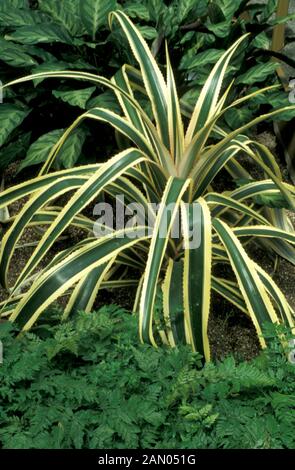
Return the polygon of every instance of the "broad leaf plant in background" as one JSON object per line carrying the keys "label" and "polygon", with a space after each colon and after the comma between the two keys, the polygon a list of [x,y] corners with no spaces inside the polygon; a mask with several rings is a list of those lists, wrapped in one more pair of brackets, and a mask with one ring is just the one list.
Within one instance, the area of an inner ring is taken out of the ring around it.
{"label": "broad leaf plant in background", "polygon": [[[197,99],[212,67],[225,51],[241,36],[248,32],[252,33],[241,45],[227,70],[225,79],[228,84],[235,77],[235,85],[230,91],[229,99],[234,100],[246,91],[250,92],[278,82],[275,71],[278,64],[269,58],[275,54],[271,50],[271,35],[275,24],[292,21],[292,15],[275,18],[278,1],[270,0],[264,3],[252,3],[248,0],[173,0],[169,2],[162,0],[54,0],[0,0],[0,77],[3,82],[8,82],[20,76],[48,71],[67,70],[90,72],[110,77],[125,63],[136,64],[124,35],[118,28],[110,32],[107,26],[107,15],[112,10],[120,9],[133,19],[144,38],[152,42],[151,49],[159,64],[165,64],[165,39],[173,53],[173,65],[180,95],[189,112]],[[55,144],[67,126],[84,110],[99,106],[119,112],[119,107],[110,90],[106,90],[97,83],[70,82],[55,80],[49,90],[41,77],[24,86],[22,82],[6,91],[3,105],[0,109],[1,128],[0,133],[0,171],[5,170],[11,162],[17,161],[19,171],[29,166],[43,163],[47,158],[49,146]],[[84,122],[70,137],[54,163],[54,169],[70,168],[77,164],[92,163],[96,161],[97,153],[102,151],[108,155],[112,153],[114,147],[112,133],[106,133],[97,146],[96,132],[98,128]],[[260,94],[253,98],[247,107],[231,108],[219,119],[225,129],[232,130],[259,115],[261,109],[270,110],[288,105],[288,96],[283,89],[274,89],[265,94]],[[276,51],[276,57],[292,66],[292,60]],[[294,41],[293,32],[287,32],[286,41]],[[286,114],[279,119],[290,120],[290,115]]]}
{"label": "broad leaf plant in background", "polygon": [[[246,136],[248,129],[271,117],[295,108],[291,106],[261,115],[231,132],[218,125],[227,111],[242,108],[254,99],[276,88],[268,87],[242,96],[232,102],[228,99],[234,86],[233,82],[224,87],[223,81],[232,58],[247,39],[247,35],[241,37],[223,53],[212,69],[189,116],[179,100],[167,46],[165,77],[138,29],[123,11],[114,11],[109,16],[111,28],[118,28],[118,23],[126,37],[139,67],[123,66],[111,80],[91,73],[65,70],[38,73],[7,83],[8,87],[46,78],[87,80],[91,86],[99,85],[114,93],[121,110],[117,113],[105,107],[94,107],[78,117],[53,147],[38,176],[8,189],[0,194],[0,210],[27,196],[27,202],[13,219],[1,242],[0,263],[0,281],[10,292],[10,299],[2,304],[2,316],[17,322],[25,330],[29,329],[49,305],[61,296],[69,295],[63,318],[78,310],[90,312],[99,289],[137,285],[134,310],[138,312],[140,339],[154,345],[187,343],[209,360],[208,322],[212,290],[224,297],[252,319],[263,348],[266,344],[260,333],[264,322],[284,322],[294,327],[294,312],[281,291],[269,275],[248,256],[246,247],[254,240],[258,240],[271,252],[295,263],[294,234],[287,210],[295,210],[294,187],[284,182],[278,164],[268,148]],[[106,122],[124,137],[125,148],[104,163],[89,164],[52,172],[52,167],[70,137],[87,120]],[[140,202],[144,209],[145,225],[111,231],[98,239],[93,236],[93,220],[85,209],[93,206],[102,192],[110,199],[122,194],[126,203]],[[36,225],[44,229],[37,245],[13,286],[9,285],[8,278],[10,264],[24,230]],[[80,228],[86,235],[80,242],[61,251],[40,271],[40,263],[66,230],[71,226]],[[254,180],[244,164],[245,156],[261,169],[262,180]],[[219,192],[215,184],[221,171],[235,189]],[[189,243],[191,228],[195,224],[201,235],[201,245],[192,248]],[[178,219],[181,226],[181,235],[178,240],[171,236],[171,228]],[[219,266],[227,266],[233,277],[220,276]],[[143,108],[137,98],[138,94],[151,104]],[[66,204],[59,204],[59,197],[69,193]],[[152,236],[147,228],[150,219],[153,223]],[[150,202],[159,204],[159,210],[152,210]],[[198,206],[197,219],[193,209]]]}

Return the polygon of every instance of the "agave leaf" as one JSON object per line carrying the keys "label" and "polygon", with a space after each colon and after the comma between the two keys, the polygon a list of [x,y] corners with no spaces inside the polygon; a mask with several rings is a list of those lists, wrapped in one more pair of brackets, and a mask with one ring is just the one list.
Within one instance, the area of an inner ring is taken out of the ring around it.
{"label": "agave leaf", "polygon": [[145,157],[137,149],[128,149],[120,153],[101,166],[101,168],[90,177],[87,182],[80,187],[66,205],[57,218],[54,224],[50,226],[46,233],[45,233],[36,249],[15,283],[16,289],[21,283],[38,264],[48,251],[54,242],[58,237],[72,221],[76,214],[78,213],[96,197],[102,189],[124,173],[128,169],[145,160]]}
{"label": "agave leaf", "polygon": [[139,328],[141,341],[150,343],[157,346],[153,330],[153,324],[154,306],[159,275],[165,255],[170,231],[180,205],[181,199],[190,184],[190,180],[183,180],[171,177],[168,182],[161,201],[160,209],[157,215],[150,246],[145,272],[142,290],[140,305]]}
{"label": "agave leaf", "polygon": [[128,40],[135,57],[140,66],[146,90],[151,102],[158,129],[165,147],[169,147],[168,134],[167,111],[167,88],[162,74],[157,64],[146,43],[134,25],[124,13],[120,11],[111,13],[110,20],[111,24],[115,17],[120,24]]}
{"label": "agave leaf", "polygon": [[[210,306],[212,253],[211,236],[212,229],[210,212],[205,200],[200,198],[194,205],[185,206],[182,202],[182,217],[184,237],[184,245],[185,249],[184,262],[183,293],[184,291],[184,312],[187,329],[187,342],[192,345],[193,350],[197,351],[204,356],[206,361],[210,361],[210,350],[208,336],[208,323]],[[190,240],[190,234],[191,230],[196,240]]]}
{"label": "agave leaf", "polygon": [[164,281],[162,285],[163,297],[163,311],[168,341],[170,346],[174,347],[180,344],[186,344],[186,332],[183,301],[183,260],[175,261],[173,259],[169,259],[168,265]]}
{"label": "agave leaf", "polygon": [[77,250],[59,263],[44,272],[32,286],[24,297],[19,303],[10,318],[11,322],[17,320],[23,330],[27,330],[33,325],[40,315],[52,302],[73,285],[94,269],[114,258],[121,251],[147,237],[143,233],[145,228],[140,226],[137,230],[140,237],[130,240],[128,234],[131,230],[123,231],[122,235],[116,232],[101,239],[92,242]]}
{"label": "agave leaf", "polygon": [[239,287],[242,293],[253,323],[257,332],[261,346],[265,348],[266,344],[262,336],[262,328],[264,323],[269,322],[277,323],[279,320],[256,269],[254,262],[248,256],[237,238],[229,227],[223,222],[218,219],[213,219],[213,226],[226,251],[237,279]]}

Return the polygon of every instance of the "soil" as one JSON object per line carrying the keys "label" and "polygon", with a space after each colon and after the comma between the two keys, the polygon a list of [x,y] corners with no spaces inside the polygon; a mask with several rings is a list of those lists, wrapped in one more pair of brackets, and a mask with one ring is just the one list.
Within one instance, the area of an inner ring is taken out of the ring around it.
{"label": "soil", "polygon": [[[209,321],[209,338],[213,359],[220,359],[230,354],[240,359],[249,360],[257,355],[260,349],[256,332],[250,319],[217,294],[213,294],[211,301],[211,309]],[[295,266],[282,259],[274,275],[274,279],[285,294],[291,306],[295,309],[295,297],[294,284]],[[135,288],[129,288],[123,289],[103,290],[98,297],[95,308],[108,304],[117,304],[129,310],[133,307]],[[12,261],[9,276],[9,281],[11,285],[16,281],[18,275],[33,251],[33,247],[27,247],[18,250]],[[66,232],[66,238],[55,244],[49,255],[44,259],[39,269],[41,270],[57,252],[79,239],[80,234],[73,231]],[[273,261],[260,246],[251,246],[251,255],[269,274],[273,273]],[[5,174],[5,181],[6,187],[26,179],[28,175],[24,173],[16,176],[17,163],[10,165]],[[275,139],[268,131],[258,135],[258,139],[274,151],[276,146]],[[27,229],[20,242],[21,244],[34,242],[40,238],[40,234],[33,229]],[[18,213],[25,200],[13,205],[10,209],[10,214]],[[0,302],[7,298],[7,293],[0,285]],[[262,176],[255,173],[256,169],[248,162],[249,167],[253,176]],[[58,303],[63,307],[67,299],[63,297]],[[222,190],[222,179],[217,182],[218,190]],[[285,169],[282,163],[282,169],[286,177]],[[3,224],[1,230],[6,231]]]}

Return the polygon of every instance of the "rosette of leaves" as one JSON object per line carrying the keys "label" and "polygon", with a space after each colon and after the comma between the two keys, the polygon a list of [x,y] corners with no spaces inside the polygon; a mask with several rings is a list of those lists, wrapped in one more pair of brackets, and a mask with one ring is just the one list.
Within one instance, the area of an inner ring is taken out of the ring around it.
{"label": "rosette of leaves", "polygon": [[[0,261],[0,284],[10,289],[10,299],[2,305],[2,315],[18,323],[25,330],[30,328],[46,308],[60,296],[67,295],[68,299],[63,318],[78,310],[90,311],[100,288],[136,285],[135,310],[138,314],[140,339],[156,346],[163,342],[172,346],[181,343],[189,344],[209,361],[208,322],[212,290],[225,297],[253,321],[262,346],[267,346],[260,333],[264,322],[284,322],[294,327],[294,312],[281,291],[268,274],[249,257],[246,246],[252,241],[261,241],[273,253],[295,263],[294,248],[295,237],[286,209],[294,210],[294,187],[283,182],[282,175],[274,157],[264,145],[246,137],[247,130],[268,118],[295,107],[291,106],[262,115],[230,132],[223,130],[218,123],[227,111],[244,105],[267,90],[259,90],[231,102],[227,99],[234,84],[224,87],[223,80],[232,57],[247,39],[243,35],[222,55],[212,69],[196,102],[190,120],[183,119],[167,47],[166,52],[166,78],[162,73],[144,39],[130,19],[121,10],[110,14],[110,25],[119,24],[129,43],[140,70],[125,65],[111,80],[95,74],[64,70],[40,73],[9,82],[10,86],[41,78],[79,79],[103,86],[115,93],[122,114],[103,107],[95,107],[79,116],[59,139],[37,177],[8,189],[0,194],[0,209],[28,195],[28,200],[12,222],[1,242]],[[126,139],[126,148],[103,163],[78,166],[72,169],[50,172],[51,167],[70,137],[85,120],[107,123]],[[82,211],[97,200],[103,190],[111,199],[119,195],[124,196],[124,203],[141,203],[143,224],[112,231],[98,238],[93,237],[93,220]],[[36,225],[46,229],[26,265],[13,286],[8,284],[8,273],[12,258],[24,229]],[[41,272],[36,270],[45,256],[67,228],[72,226],[85,230],[86,237],[57,254]],[[215,190],[217,177],[224,170],[229,181],[246,183],[234,189],[219,193]],[[246,155],[261,169],[265,179],[254,180],[243,165]],[[190,246],[191,229],[198,230],[200,243],[196,246]],[[136,97],[141,91],[151,105],[143,109]],[[220,266],[226,266],[234,277],[230,279],[217,273]],[[73,193],[66,204],[58,206],[58,196]],[[172,226],[179,225],[179,239],[172,234]],[[273,209],[269,201],[279,200]],[[150,203],[158,204],[157,211]]]}

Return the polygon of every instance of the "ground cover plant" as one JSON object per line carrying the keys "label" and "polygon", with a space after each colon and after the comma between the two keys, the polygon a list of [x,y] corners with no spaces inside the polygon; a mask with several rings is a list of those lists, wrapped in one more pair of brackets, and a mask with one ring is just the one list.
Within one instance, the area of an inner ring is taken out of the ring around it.
{"label": "ground cover plant", "polygon": [[[260,240],[269,250],[294,264],[294,233],[286,209],[294,211],[294,187],[283,182],[281,172],[275,159],[266,146],[249,138],[246,133],[249,128],[283,111],[293,111],[295,106],[289,106],[258,117],[234,131],[226,132],[218,123],[227,110],[246,105],[252,98],[262,95],[265,90],[259,90],[227,103],[232,85],[224,87],[223,80],[230,61],[246,37],[242,36],[223,54],[211,71],[197,100],[190,119],[183,118],[167,47],[165,79],[141,34],[129,18],[119,10],[110,15],[111,28],[118,23],[126,37],[141,71],[126,65],[111,80],[89,73],[70,71],[40,73],[11,82],[10,86],[39,78],[77,78],[100,84],[114,92],[121,107],[121,115],[102,107],[95,107],[78,117],[54,146],[38,177],[8,189],[0,194],[0,209],[26,196],[30,197],[3,237],[0,254],[0,282],[10,290],[10,299],[2,305],[2,314],[26,330],[36,322],[44,310],[61,295],[69,295],[63,318],[80,309],[90,311],[100,288],[137,285],[135,310],[139,310],[139,332],[141,340],[155,345],[186,343],[209,360],[208,322],[211,290],[221,294],[251,318],[263,347],[267,344],[261,336],[262,324],[267,321],[275,323],[285,321],[290,327],[294,326],[294,312],[278,287],[264,270],[250,259],[246,249],[251,240]],[[126,138],[125,149],[105,162],[52,173],[48,172],[71,134],[79,128],[80,123],[88,119],[108,123]],[[126,203],[141,203],[143,224],[112,230],[105,236],[93,238],[93,220],[82,212],[103,192],[113,198],[124,195]],[[13,253],[18,249],[18,242],[25,228],[36,225],[44,226],[46,230],[14,285],[9,287],[7,276]],[[41,273],[34,270],[69,225],[84,229],[87,237],[57,254]],[[246,155],[262,170],[262,180],[254,180],[240,158]],[[225,170],[232,186],[221,193],[215,192],[215,181],[221,170]],[[135,79],[138,88],[150,103],[144,109],[133,93]],[[75,192],[64,206],[58,206],[57,197],[71,191]],[[231,278],[217,274],[220,266],[227,266],[235,277]],[[194,229],[200,235],[200,243],[192,247],[189,240]],[[181,229],[176,239],[171,230],[174,223]],[[155,211],[150,203],[161,204]]]}
{"label": "ground cover plant", "polygon": [[[131,17],[144,37],[151,42],[152,51],[161,65],[165,65],[165,40],[173,54],[172,60],[183,105],[190,112],[213,65],[233,42],[248,31],[252,34],[244,42],[228,68],[225,77],[228,84],[235,78],[235,85],[230,92],[230,99],[234,99],[246,90],[251,91],[279,82],[276,73],[277,63],[269,58],[275,57],[294,66],[291,59],[279,53],[271,53],[272,44],[271,37],[274,26],[292,20],[292,15],[274,18],[279,2],[271,0],[265,3],[252,3],[242,0],[235,1],[225,0],[212,1],[176,0],[169,2],[162,0],[148,0],[141,2],[134,0],[40,0],[31,2],[27,0],[2,0],[0,7],[0,77],[3,83],[25,74],[59,70],[71,70],[97,73],[110,77],[125,63],[136,64],[127,42],[120,30],[108,31],[107,16],[110,11],[119,8]],[[41,77],[28,85],[20,84],[5,93],[4,102],[0,109],[0,117],[3,124],[0,134],[0,170],[4,170],[13,161],[26,160],[20,164],[20,169],[46,161],[48,147],[56,142],[63,131],[79,114],[80,110],[90,109],[94,106],[104,106],[118,113],[118,105],[112,94],[96,83],[89,84],[54,81],[50,89]],[[85,123],[69,139],[67,145],[54,163],[56,168],[71,168],[75,163],[96,162],[97,153],[110,153],[114,147],[112,134],[107,132],[97,145],[96,133],[97,128]],[[274,109],[288,105],[288,95],[284,90],[276,89],[254,98],[247,107],[230,109],[220,118],[226,128],[232,129],[258,115],[262,109]],[[286,37],[286,42],[292,42],[294,38],[291,31]],[[284,119],[291,117],[285,114]]]}
{"label": "ground cover plant", "polygon": [[29,448],[167,448],[171,449],[228,448],[295,448],[294,430],[295,418],[294,396],[295,392],[295,366],[290,363],[274,329],[269,326],[266,334],[271,346],[256,359],[249,362],[239,362],[231,356],[215,364],[209,363],[202,369],[200,356],[184,346],[174,349],[152,347],[138,344],[136,318],[114,305],[91,314],[80,313],[69,321],[59,324],[51,311],[38,327],[16,339],[13,325],[8,322],[0,324],[0,335],[4,348],[3,363],[0,367],[0,449]]}

